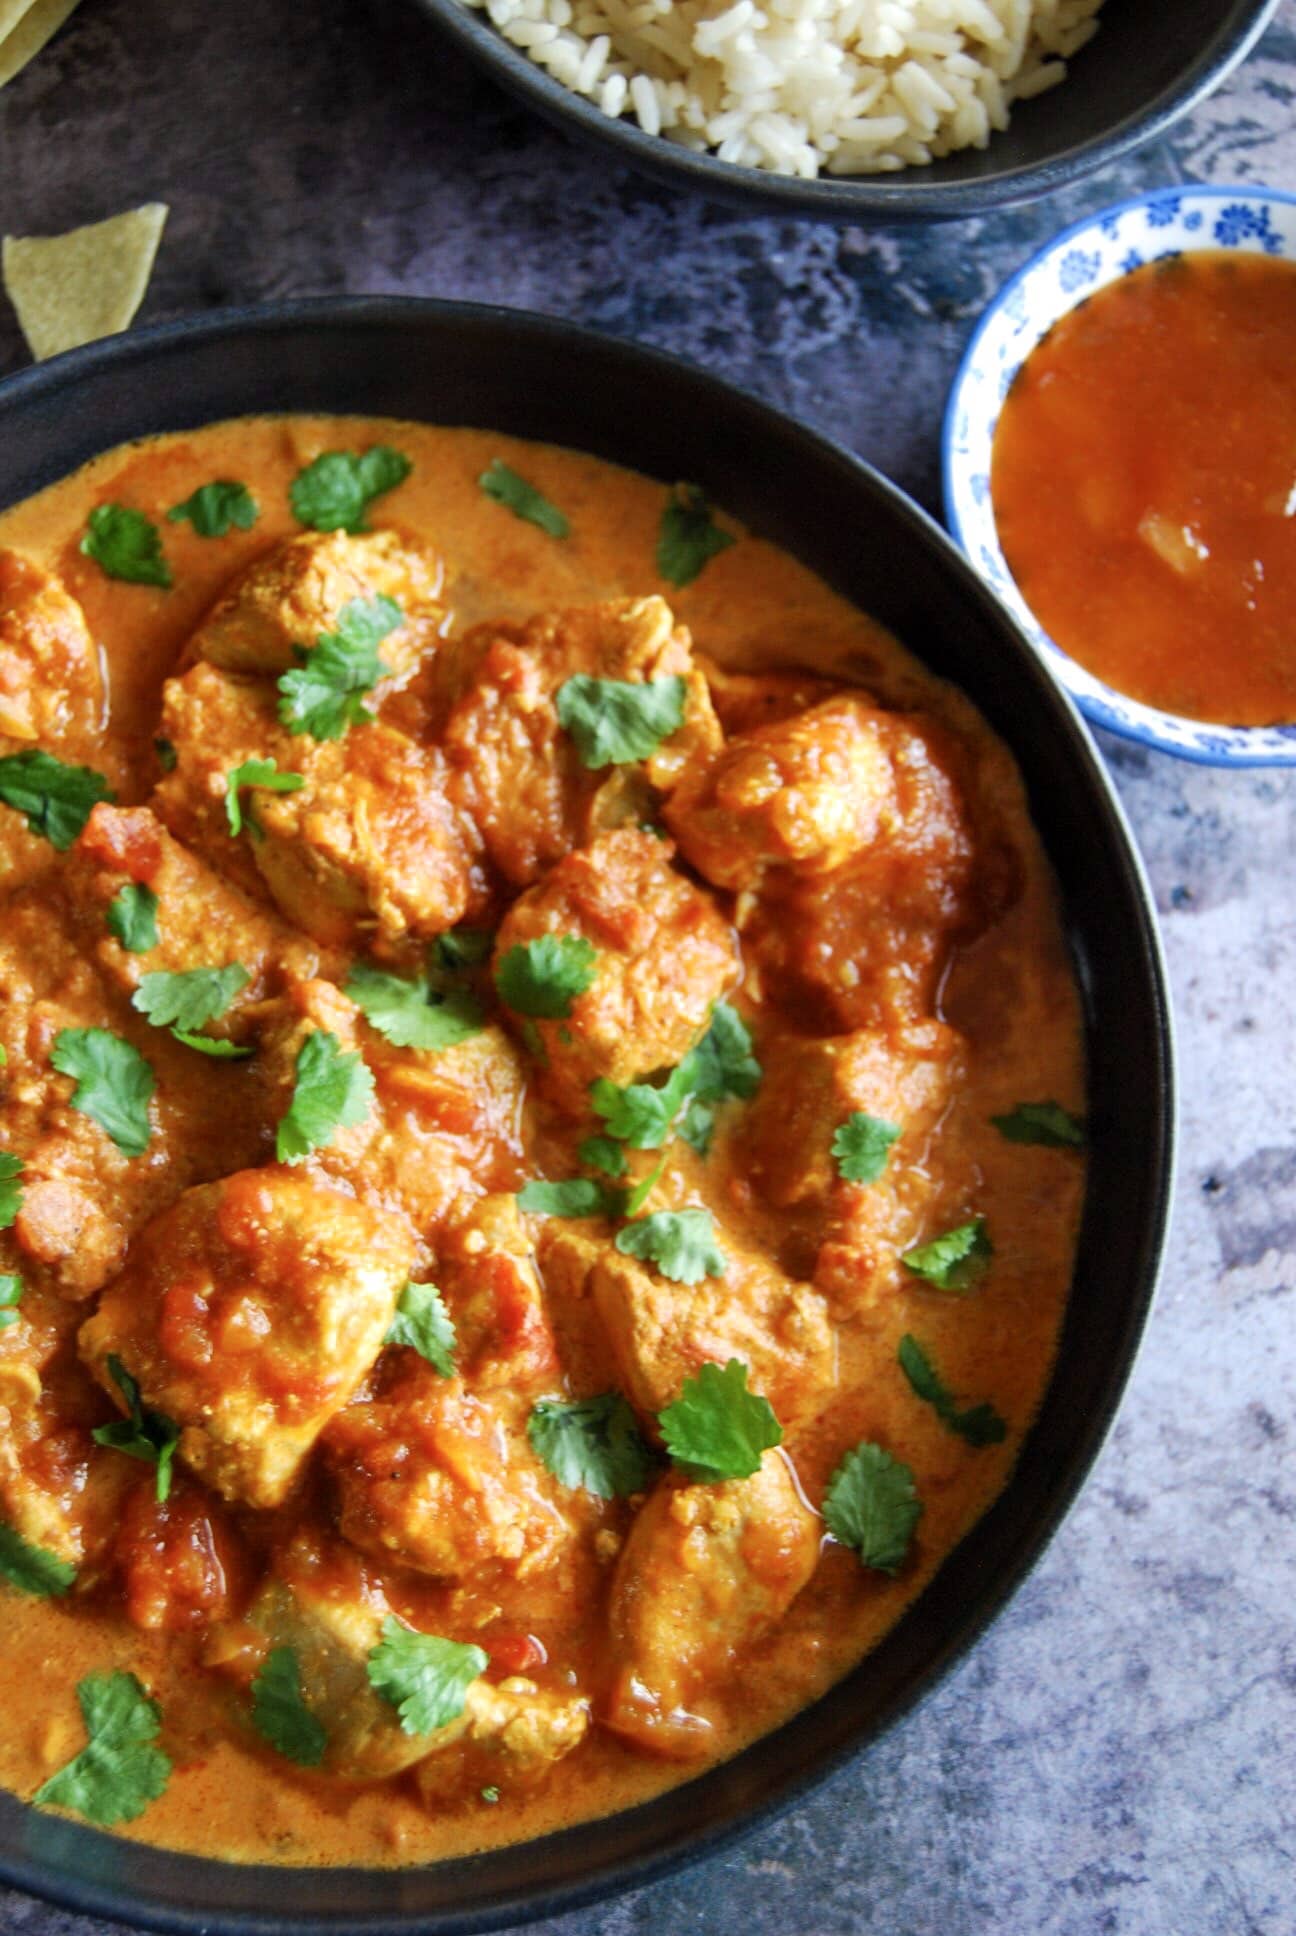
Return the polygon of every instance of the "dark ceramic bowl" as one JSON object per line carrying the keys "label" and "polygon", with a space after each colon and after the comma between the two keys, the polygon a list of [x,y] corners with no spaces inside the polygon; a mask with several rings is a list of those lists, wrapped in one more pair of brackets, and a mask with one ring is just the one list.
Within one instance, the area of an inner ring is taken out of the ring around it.
{"label": "dark ceramic bowl", "polygon": [[516,1848],[400,1872],[238,1866],[150,1849],[32,1810],[0,1794],[0,1878],[75,1908],[189,1936],[335,1931],[352,1936],[456,1936],[570,1908],[717,1849],[787,1806],[887,1727],[959,1659],[1023,1579],[1069,1508],[1111,1422],[1152,1297],[1172,1177],[1171,1028],[1153,910],[1121,810],[1080,719],[998,602],[936,526],[879,475],[815,435],[685,364],[546,319],[477,307],[364,298],[300,304],[146,330],[70,353],[0,384],[0,508],[23,498],[118,442],[249,413],[282,411],[370,413],[484,427],[574,446],[667,480],[688,477],[755,530],[787,547],[890,628],[934,670],[963,687],[1015,752],[1055,871],[1085,1004],[1093,1152],[1075,1281],[1054,1375],[1009,1486],[882,1645],[827,1697],[732,1761],[642,1807]]}
{"label": "dark ceramic bowl", "polygon": [[846,223],[880,224],[967,217],[1038,198],[1112,162],[1155,137],[1204,98],[1247,53],[1276,12],[1278,0],[1108,0],[1097,36],[1077,55],[1062,86],[1014,108],[1010,128],[993,136],[986,150],[966,150],[931,165],[891,174],[799,180],[739,166],[644,133],[633,119],[610,120],[591,102],[557,82],[495,29],[487,17],[454,0],[414,0],[471,59],[554,124],[613,151],[621,160],[670,185],[770,214],[814,216]]}

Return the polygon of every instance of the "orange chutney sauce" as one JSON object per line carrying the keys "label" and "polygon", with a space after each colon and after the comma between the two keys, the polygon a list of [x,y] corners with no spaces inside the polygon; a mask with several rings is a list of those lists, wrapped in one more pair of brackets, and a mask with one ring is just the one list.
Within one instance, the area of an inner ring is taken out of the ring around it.
{"label": "orange chutney sauce", "polygon": [[1003,554],[1026,601],[1054,642],[1100,678],[1139,701],[1179,714],[1240,726],[1296,722],[1296,264],[1255,256],[1201,251],[1147,265],[1103,289],[1059,321],[1027,359],[1004,404],[993,451],[992,497]]}

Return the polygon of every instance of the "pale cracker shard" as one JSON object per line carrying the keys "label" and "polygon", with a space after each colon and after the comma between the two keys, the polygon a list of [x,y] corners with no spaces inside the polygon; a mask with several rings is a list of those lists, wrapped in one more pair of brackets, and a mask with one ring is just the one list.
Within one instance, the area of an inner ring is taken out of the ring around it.
{"label": "pale cracker shard", "polygon": [[[124,330],[132,320],[145,293],[168,211],[166,204],[150,203],[102,221],[51,237],[4,237],[0,265],[4,285],[33,356],[38,360]],[[0,44],[0,63],[6,49]]]}
{"label": "pale cracker shard", "polygon": [[80,0],[0,0],[0,88],[12,80],[44,47],[74,11]]}

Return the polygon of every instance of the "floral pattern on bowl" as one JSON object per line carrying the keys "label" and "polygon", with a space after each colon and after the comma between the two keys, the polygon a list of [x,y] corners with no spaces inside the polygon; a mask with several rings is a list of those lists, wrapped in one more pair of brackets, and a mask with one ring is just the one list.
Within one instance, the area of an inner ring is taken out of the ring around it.
{"label": "floral pattern on bowl", "polygon": [[981,318],[960,365],[946,412],[942,448],[946,526],[980,573],[1005,602],[1045,662],[1089,720],[1120,735],[1199,763],[1236,766],[1296,765],[1296,726],[1228,727],[1168,713],[1128,698],[1088,671],[1053,643],[1028,608],[1011,575],[999,544],[990,491],[991,452],[999,410],[1019,368],[1053,324],[1100,288],[1146,263],[1189,250],[1236,250],[1296,260],[1296,196],[1268,189],[1188,187],[1145,194],[1084,219],[1054,239],[1002,289]]}

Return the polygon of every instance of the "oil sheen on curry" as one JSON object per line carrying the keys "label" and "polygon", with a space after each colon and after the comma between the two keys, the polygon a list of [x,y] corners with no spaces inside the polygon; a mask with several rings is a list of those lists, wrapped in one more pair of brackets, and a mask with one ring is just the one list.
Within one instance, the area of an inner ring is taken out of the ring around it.
{"label": "oil sheen on curry", "polygon": [[1013,763],[970,706],[783,551],[746,534],[702,498],[565,450],[390,421],[259,418],[117,450],[0,518],[0,1569],[5,1621],[0,1781],[26,1799],[174,1848],[280,1863],[408,1864],[515,1840],[631,1805],[731,1754],[828,1689],[885,1633],[1003,1486],[1047,1380],[1070,1276],[1083,1181],[1080,1014],[1049,875]]}

